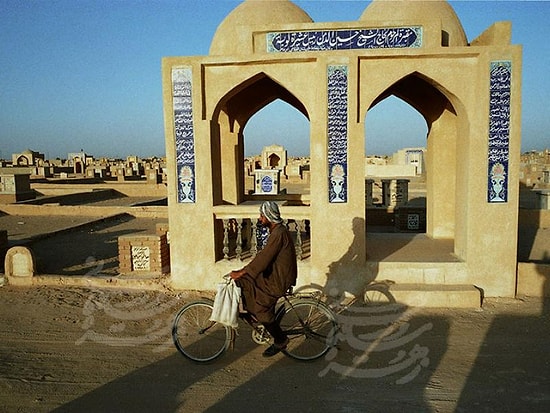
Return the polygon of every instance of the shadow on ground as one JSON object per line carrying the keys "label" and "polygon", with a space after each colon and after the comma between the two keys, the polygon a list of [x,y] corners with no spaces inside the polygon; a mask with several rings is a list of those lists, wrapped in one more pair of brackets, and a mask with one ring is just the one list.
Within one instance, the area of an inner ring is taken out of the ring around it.
{"label": "shadow on ground", "polygon": [[37,274],[52,274],[65,276],[82,275],[106,275],[115,276],[119,273],[118,268],[119,264],[118,237],[130,234],[148,233],[155,234],[155,227],[159,220],[153,219],[136,218],[129,215],[124,215],[111,219],[98,221],[89,225],[48,238],[39,239],[28,244],[32,250],[36,263]]}
{"label": "shadow on ground", "polygon": [[444,317],[413,316],[404,306],[394,305],[383,309],[370,310],[363,307],[351,308],[338,316],[342,327],[339,346],[317,361],[304,363],[279,355],[270,360],[261,357],[262,348],[252,343],[248,330],[242,330],[237,342],[237,348],[210,364],[202,365],[191,362],[176,353],[106,384],[58,408],[53,412],[108,411],[216,412],[241,411],[282,412],[326,412],[403,411],[432,412],[424,392],[445,351],[449,325]]}

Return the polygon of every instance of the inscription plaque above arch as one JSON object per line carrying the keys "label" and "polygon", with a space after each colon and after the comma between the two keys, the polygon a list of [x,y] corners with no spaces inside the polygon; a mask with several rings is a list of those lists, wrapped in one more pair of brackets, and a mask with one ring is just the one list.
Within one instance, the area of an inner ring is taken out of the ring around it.
{"label": "inscription plaque above arch", "polygon": [[422,26],[413,26],[411,27],[356,29],[326,30],[279,32],[272,32],[267,34],[267,52],[290,52],[336,50],[346,50],[392,48],[417,48],[422,46]]}

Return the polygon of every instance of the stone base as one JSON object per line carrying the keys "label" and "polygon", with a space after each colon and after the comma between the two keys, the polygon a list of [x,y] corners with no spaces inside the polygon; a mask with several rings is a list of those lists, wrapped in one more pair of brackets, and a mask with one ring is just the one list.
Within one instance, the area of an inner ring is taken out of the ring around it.
{"label": "stone base", "polygon": [[119,255],[119,274],[151,276],[164,274],[168,273],[170,268],[169,259],[169,248],[167,238],[167,232],[160,231],[161,235],[146,234],[144,235],[127,235],[118,237]]}
{"label": "stone base", "polygon": [[413,307],[479,308],[482,302],[480,290],[472,285],[422,284],[394,284],[389,287],[389,291],[398,303]]}
{"label": "stone base", "polygon": [[517,295],[521,296],[544,297],[550,297],[550,263],[518,263],[517,291]]}

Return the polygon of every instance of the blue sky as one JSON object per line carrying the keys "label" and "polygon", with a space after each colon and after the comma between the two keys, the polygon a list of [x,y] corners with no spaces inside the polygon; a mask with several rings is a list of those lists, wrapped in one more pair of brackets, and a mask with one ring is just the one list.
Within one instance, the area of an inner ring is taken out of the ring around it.
{"label": "blue sky", "polygon": [[[0,0],[0,158],[11,159],[11,154],[29,149],[44,153],[47,158],[66,158],[67,153],[82,150],[93,156],[164,156],[165,150],[160,66],[162,57],[206,55],[217,26],[240,1],[223,0]],[[550,65],[549,25],[550,1],[451,1],[470,42],[496,21],[512,20],[512,44],[523,44],[522,151],[550,148],[550,115],[547,102],[550,89],[550,76],[545,72]],[[259,153],[262,146],[275,143],[284,144],[291,155],[308,155],[308,124],[301,114],[280,104],[274,104],[255,115],[244,130],[248,153]],[[426,128],[420,116],[395,99],[379,105],[369,113],[372,142],[369,134],[368,153],[389,154],[402,147],[425,145]],[[317,22],[357,20],[370,1],[305,0],[295,2]],[[297,138],[288,142],[289,133]]]}

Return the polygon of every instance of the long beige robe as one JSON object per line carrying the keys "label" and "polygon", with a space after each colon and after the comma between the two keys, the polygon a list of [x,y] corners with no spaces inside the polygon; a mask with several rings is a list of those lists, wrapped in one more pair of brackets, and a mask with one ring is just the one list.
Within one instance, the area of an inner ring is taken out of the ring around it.
{"label": "long beige robe", "polygon": [[262,323],[272,323],[275,319],[275,305],[278,299],[283,296],[290,287],[296,283],[297,271],[296,253],[293,240],[287,228],[283,224],[279,224],[274,227],[269,236],[266,245],[245,268],[246,275],[237,280],[237,284],[241,287],[245,308],[251,313]]}

